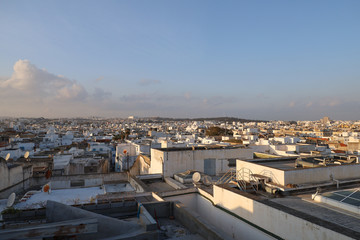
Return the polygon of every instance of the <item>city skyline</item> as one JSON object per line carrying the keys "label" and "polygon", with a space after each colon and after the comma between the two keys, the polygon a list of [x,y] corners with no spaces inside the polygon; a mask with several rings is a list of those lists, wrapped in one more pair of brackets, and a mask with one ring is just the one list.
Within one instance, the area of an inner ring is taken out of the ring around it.
{"label": "city skyline", "polygon": [[360,62],[359,1],[338,2],[334,1],[268,2],[170,1],[121,1],[98,2],[94,1],[58,2],[36,1],[0,1],[0,8],[0,116],[23,117],[87,117],[92,116],[115,117],[139,116],[182,117],[186,118],[226,116],[262,120],[316,120],[326,116],[339,120],[359,120],[360,98],[357,90],[360,86]]}

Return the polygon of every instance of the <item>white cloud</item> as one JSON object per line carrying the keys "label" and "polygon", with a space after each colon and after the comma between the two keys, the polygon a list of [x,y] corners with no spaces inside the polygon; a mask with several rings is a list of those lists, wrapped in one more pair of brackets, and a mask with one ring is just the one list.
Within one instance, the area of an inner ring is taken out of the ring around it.
{"label": "white cloud", "polygon": [[92,96],[94,100],[97,100],[102,101],[106,99],[109,99],[111,97],[112,93],[104,90],[100,88],[96,87],[94,92]]}
{"label": "white cloud", "polygon": [[[283,98],[279,98],[275,101],[263,100],[267,98],[274,99],[260,93],[250,101],[240,97],[219,92],[217,96],[206,94],[204,89],[195,92],[187,91],[180,93],[176,88],[165,91],[151,91],[146,86],[142,91],[138,89],[134,92],[124,90],[120,88],[113,90],[114,96],[109,92],[97,87],[89,93],[79,81],[69,79],[65,76],[51,73],[46,70],[39,68],[27,60],[19,60],[14,65],[14,70],[11,77],[0,77],[0,115],[25,117],[30,116],[56,117],[103,116],[126,116],[130,115],[147,116],[191,117],[220,116],[224,115],[263,119],[301,119],[318,118],[325,114],[337,118],[357,118],[360,106],[356,96],[347,99],[343,96],[320,96],[304,97],[300,99],[294,99],[290,102]],[[138,83],[142,85],[160,84],[159,80],[143,80]],[[94,82],[95,77],[89,80]]]}
{"label": "white cloud", "polygon": [[39,68],[27,60],[18,60],[14,65],[11,77],[0,77],[0,97],[1,101],[0,108],[0,115],[7,116],[32,116],[36,117],[40,116],[49,117],[88,116],[98,113],[102,106],[98,106],[95,110],[93,105],[100,103],[99,99],[104,99],[106,95],[112,95],[99,88],[95,90],[94,94],[89,94],[82,84],[75,80],[71,80],[61,75],[51,73],[44,69]]}
{"label": "white cloud", "polygon": [[74,81],[72,85],[68,85],[63,87],[57,91],[57,98],[62,99],[82,99],[86,98],[87,94],[86,90],[79,84],[75,82]]}
{"label": "white cloud", "polygon": [[342,104],[342,102],[338,97],[334,97],[330,96],[332,97],[325,97],[319,100],[319,105],[323,107],[334,107],[338,106]]}
{"label": "white cloud", "polygon": [[50,73],[43,69],[38,68],[27,60],[18,60],[15,64],[13,68],[14,71],[11,77],[7,79],[0,82],[0,88],[7,91],[15,95],[22,94],[29,96],[30,95],[36,95],[37,98],[45,100],[47,99],[56,98],[59,100],[84,99],[87,95],[87,92],[82,85],[75,81],[67,79],[61,75],[57,75]]}

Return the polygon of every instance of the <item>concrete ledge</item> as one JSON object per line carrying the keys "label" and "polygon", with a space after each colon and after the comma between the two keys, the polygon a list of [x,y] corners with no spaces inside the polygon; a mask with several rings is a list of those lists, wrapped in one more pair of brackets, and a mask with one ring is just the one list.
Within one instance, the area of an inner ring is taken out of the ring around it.
{"label": "concrete ledge", "polygon": [[174,215],[177,220],[191,231],[191,232],[200,234],[200,235],[206,239],[211,240],[220,240],[227,239],[225,234],[216,229],[216,227],[202,219],[200,215],[191,211],[187,208],[186,209],[185,205],[179,202],[175,202],[177,203],[174,203]]}
{"label": "concrete ledge", "polygon": [[44,208],[39,208],[41,209],[22,210],[16,213],[7,214],[3,214],[2,216],[3,220],[8,221],[17,221],[30,220],[41,219],[45,218],[46,214],[46,209]]}
{"label": "concrete ledge", "polygon": [[164,199],[160,197],[160,196],[153,192],[152,193],[152,197],[158,201],[164,201]]}
{"label": "concrete ledge", "polygon": [[135,176],[131,176],[129,180],[129,182],[133,188],[134,188],[136,192],[148,192],[149,190],[147,185],[143,183],[140,179]]}
{"label": "concrete ledge", "polygon": [[156,213],[156,217],[159,218],[168,218],[171,216],[173,216],[173,202],[166,201],[163,201],[159,202],[153,202],[143,203],[143,205],[151,215],[154,219],[155,217],[155,211]]}
{"label": "concrete ledge", "polygon": [[213,204],[215,200],[214,201],[214,196],[211,194],[200,188],[198,188],[198,191],[200,195],[204,196],[204,197],[209,199]]}
{"label": "concrete ledge", "polygon": [[140,204],[139,206],[140,210],[140,212],[139,219],[141,224],[145,229],[147,231],[152,231],[157,230],[157,224],[156,222],[150,214],[146,209],[145,207]]}
{"label": "concrete ledge", "polygon": [[17,193],[22,191],[25,189],[29,188],[31,185],[31,178],[28,178],[26,179],[8,187],[0,190],[0,199],[4,199],[9,197],[9,195],[13,192]]}
{"label": "concrete ledge", "polygon": [[139,179],[144,180],[159,179],[162,179],[162,174],[143,174],[145,175],[141,175],[135,176]]}
{"label": "concrete ledge", "polygon": [[[74,206],[73,207],[80,208],[84,210],[108,216],[116,217],[121,216],[129,216],[131,215],[136,216],[137,210],[138,209],[136,201],[123,201],[125,202],[108,203],[100,204],[102,203],[85,204]],[[7,221],[16,221],[29,220],[42,219],[46,217],[46,211],[45,207],[40,209],[25,209],[13,214],[3,214],[3,219]]]}
{"label": "concrete ledge", "polygon": [[164,179],[166,183],[170,185],[172,187],[176,189],[186,189],[187,187],[181,183],[169,177],[165,177],[165,179]]}
{"label": "concrete ledge", "polygon": [[360,214],[360,209],[356,206],[351,205],[346,203],[337,201],[324,196],[318,195],[313,194],[312,197],[315,200],[313,201],[325,203],[332,206],[351,212],[358,214]]}
{"label": "concrete ledge", "polygon": [[136,222],[132,221],[125,221],[109,217],[99,214],[91,212],[78,208],[51,201],[47,201],[46,216],[47,222],[56,222],[69,220],[81,218],[96,218],[98,221],[98,232],[80,239],[103,239],[107,238],[116,237],[120,240],[123,235],[125,237],[130,234],[139,234],[145,232],[142,226]]}
{"label": "concrete ledge", "polygon": [[194,193],[198,193],[198,190],[195,188],[186,188],[188,189],[183,189],[171,191],[161,192],[162,193],[157,193],[159,197],[163,198],[168,197],[179,195],[186,194]]}
{"label": "concrete ledge", "polygon": [[0,230],[0,239],[19,239],[36,238],[55,237],[53,238],[59,237],[70,236],[82,234],[96,233],[98,228],[98,220],[95,218],[81,218],[83,219],[78,219],[59,222],[43,224],[39,226],[34,226],[25,228],[4,230]]}

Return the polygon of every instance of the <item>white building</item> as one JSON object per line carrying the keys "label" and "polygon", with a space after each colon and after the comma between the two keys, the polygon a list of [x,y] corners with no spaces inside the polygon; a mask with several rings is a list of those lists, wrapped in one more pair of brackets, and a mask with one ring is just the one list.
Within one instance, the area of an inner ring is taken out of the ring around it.
{"label": "white building", "polygon": [[136,145],[135,145],[131,143],[125,143],[121,144],[118,144],[116,148],[115,163],[115,171],[117,172],[121,172],[129,169],[134,163],[138,155],[136,149]]}
{"label": "white building", "polygon": [[151,162],[149,170],[149,174],[163,174],[165,177],[172,176],[177,173],[189,170],[194,170],[203,172],[209,175],[220,175],[228,171],[230,167],[230,160],[238,158],[252,159],[254,150],[249,148],[241,147],[233,147],[213,146],[211,147],[176,148],[156,149],[151,149]]}

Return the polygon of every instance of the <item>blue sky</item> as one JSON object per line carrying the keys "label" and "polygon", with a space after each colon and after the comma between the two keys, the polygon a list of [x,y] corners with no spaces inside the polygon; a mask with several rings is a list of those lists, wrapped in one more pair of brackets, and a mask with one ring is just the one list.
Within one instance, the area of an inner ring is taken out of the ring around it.
{"label": "blue sky", "polygon": [[360,119],[360,1],[149,1],[34,1],[0,0],[0,97],[5,100],[0,105],[1,116],[33,116],[56,117],[86,116],[125,117],[129,115],[146,116],[189,117],[233,116],[253,119],[314,120],[328,115],[333,119]]}

